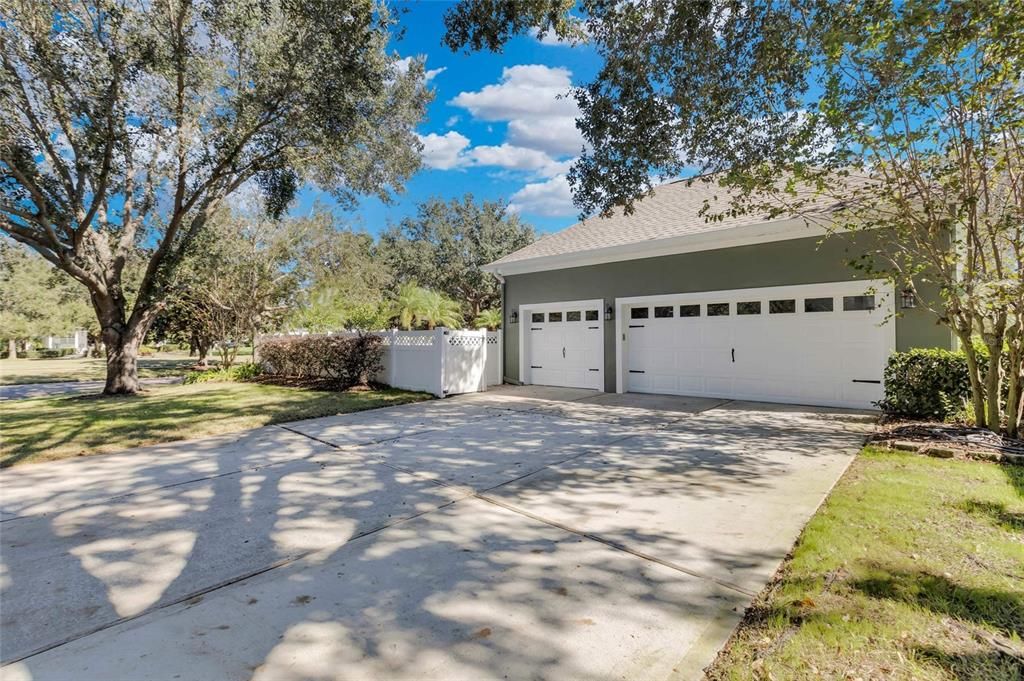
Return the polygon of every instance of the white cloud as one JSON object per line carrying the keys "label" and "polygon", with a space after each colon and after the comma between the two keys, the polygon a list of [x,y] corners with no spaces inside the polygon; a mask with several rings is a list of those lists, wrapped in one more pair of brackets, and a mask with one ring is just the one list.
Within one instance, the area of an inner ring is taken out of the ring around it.
{"label": "white cloud", "polygon": [[509,124],[507,136],[510,143],[519,146],[540,150],[553,155],[578,154],[585,145],[585,140],[577,128],[574,117],[554,117],[550,118],[512,120]]}
{"label": "white cloud", "polygon": [[468,154],[475,165],[488,166],[495,166],[511,170],[530,171],[541,177],[550,177],[567,172],[573,160],[557,161],[541,151],[512,145],[506,143],[499,146],[480,146],[472,148]]}
{"label": "white cloud", "polygon": [[[411,57],[406,57],[396,60],[394,67],[399,74],[404,74],[408,72],[411,65],[414,60],[420,62],[425,66],[426,60],[426,55],[415,58]],[[442,67],[435,69],[426,69],[424,72],[424,82],[429,82],[438,75],[448,69],[447,67]]]}
{"label": "white cloud", "polygon": [[450,131],[442,135],[431,133],[424,135],[417,135],[423,146],[422,154],[423,162],[427,167],[446,170],[463,166],[467,163],[467,159],[463,153],[470,143],[470,139],[455,131]]}
{"label": "white cloud", "polygon": [[500,83],[485,86],[476,92],[461,92],[448,103],[469,110],[475,118],[488,121],[508,121],[508,144],[534,149],[555,157],[578,153],[585,143],[574,121],[581,113],[572,95],[571,73],[568,69],[541,65],[518,65],[504,68]]}
{"label": "white cloud", "polygon": [[553,30],[546,31],[543,36],[539,36],[539,30],[533,27],[529,32],[532,37],[537,40],[540,44],[548,46],[570,46],[572,43],[565,42],[560,39]]}
{"label": "white cloud", "polygon": [[476,92],[461,92],[448,103],[466,109],[479,119],[493,121],[560,116],[577,116],[579,111],[574,99],[567,96],[571,88],[571,72],[567,69],[559,67],[554,68],[543,65],[517,65],[503,69],[501,83],[488,85]]}
{"label": "white cloud", "polygon": [[458,123],[461,120],[459,115],[454,115],[449,117],[446,121],[445,125],[450,128]]}
{"label": "white cloud", "polygon": [[533,183],[528,184],[513,194],[510,201],[509,209],[515,212],[532,214],[549,217],[561,217],[575,215],[577,211],[572,202],[571,190],[565,175],[559,175],[543,182]]}

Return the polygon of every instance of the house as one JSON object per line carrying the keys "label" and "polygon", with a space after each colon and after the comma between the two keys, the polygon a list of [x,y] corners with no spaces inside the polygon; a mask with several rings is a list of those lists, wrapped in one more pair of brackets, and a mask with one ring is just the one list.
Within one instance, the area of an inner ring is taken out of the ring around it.
{"label": "house", "polygon": [[[848,262],[878,249],[878,239],[867,232],[826,235],[825,228],[809,226],[805,220],[738,215],[711,223],[701,212],[707,201],[713,214],[727,208],[726,192],[717,184],[683,180],[660,186],[629,215],[619,211],[609,218],[592,218],[545,237],[484,267],[503,281],[505,377],[509,382],[587,388],[605,391],[671,394],[842,407],[869,407],[883,396],[883,371],[890,352],[917,347],[955,348],[954,335],[931,314],[887,281],[862,279]],[[937,291],[918,284],[918,294],[935,300]]]}
{"label": "house", "polygon": [[75,354],[84,354],[88,348],[88,332],[84,329],[77,329],[65,336],[57,336],[51,335],[45,336],[42,340],[43,346],[48,350],[71,350]]}

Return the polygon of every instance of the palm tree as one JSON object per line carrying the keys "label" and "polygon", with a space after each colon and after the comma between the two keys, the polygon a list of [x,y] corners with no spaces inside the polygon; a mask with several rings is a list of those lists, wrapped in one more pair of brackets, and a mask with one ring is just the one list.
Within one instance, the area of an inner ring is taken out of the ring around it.
{"label": "palm tree", "polygon": [[492,331],[496,330],[502,325],[502,314],[500,309],[488,309],[480,312],[480,314],[475,318],[474,323],[477,328],[485,328]]}
{"label": "palm tree", "polygon": [[452,328],[460,328],[462,324],[462,314],[460,304],[439,292],[421,287],[414,282],[407,282],[399,288],[392,310],[402,328],[409,330],[416,326],[425,325],[427,329],[434,329],[437,325]]}
{"label": "palm tree", "polygon": [[427,329],[433,329],[437,326],[441,326],[458,329],[462,326],[463,320],[462,312],[459,303],[439,292],[424,288],[423,301],[423,307],[419,316],[419,320],[426,323]]}
{"label": "palm tree", "polygon": [[415,282],[408,282],[401,285],[396,295],[393,307],[393,316],[398,318],[399,326],[408,331],[419,322],[420,315],[425,305],[424,295],[428,290],[418,286]]}

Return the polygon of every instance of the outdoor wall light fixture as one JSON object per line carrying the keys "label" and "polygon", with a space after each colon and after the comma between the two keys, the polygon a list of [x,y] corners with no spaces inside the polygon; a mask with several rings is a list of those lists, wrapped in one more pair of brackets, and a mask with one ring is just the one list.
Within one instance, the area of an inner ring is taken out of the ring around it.
{"label": "outdoor wall light fixture", "polygon": [[612,306],[608,305],[605,311],[605,321],[609,321],[613,320],[614,316],[614,311]]}
{"label": "outdoor wall light fixture", "polygon": [[916,307],[916,296],[912,288],[907,288],[902,291],[900,297],[902,309],[911,309]]}
{"label": "outdoor wall light fixture", "polygon": [[512,324],[517,324],[518,322],[518,312],[516,311],[512,311],[509,316],[509,323]]}

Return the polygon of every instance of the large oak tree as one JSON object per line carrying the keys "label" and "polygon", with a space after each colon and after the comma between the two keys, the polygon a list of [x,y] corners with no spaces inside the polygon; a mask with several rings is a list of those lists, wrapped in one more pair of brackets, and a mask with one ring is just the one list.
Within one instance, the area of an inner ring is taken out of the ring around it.
{"label": "large oak tree", "polygon": [[[87,287],[107,351],[106,394],[137,391],[137,348],[167,295],[173,272],[210,215],[239,187],[260,187],[270,213],[279,216],[300,186],[310,181],[330,190],[345,204],[364,192],[385,197],[419,166],[419,146],[412,131],[428,100],[420,63],[405,71],[386,50],[392,20],[380,0],[231,0],[0,0],[0,228]],[[137,291],[130,298],[125,291],[124,269],[131,256],[141,252],[146,265]]]}

